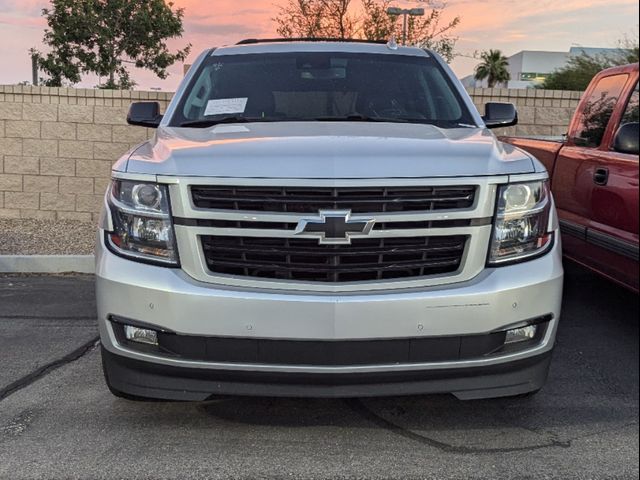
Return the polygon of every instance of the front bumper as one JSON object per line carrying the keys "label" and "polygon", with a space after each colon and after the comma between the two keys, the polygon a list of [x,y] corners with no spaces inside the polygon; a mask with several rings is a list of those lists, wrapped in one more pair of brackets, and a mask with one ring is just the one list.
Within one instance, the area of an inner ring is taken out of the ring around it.
{"label": "front bumper", "polygon": [[163,365],[134,359],[114,354],[103,347],[102,354],[105,375],[112,388],[133,396],[171,400],[194,401],[203,401],[217,395],[270,396],[333,398],[391,396],[450,392],[460,399],[466,400],[517,395],[538,390],[545,382],[551,359],[551,352],[509,363],[482,367],[383,373],[326,374],[241,372],[224,370],[209,370]]}
{"label": "front bumper", "polygon": [[[444,286],[388,292],[333,294],[230,288],[196,281],[180,270],[135,263],[116,256],[98,243],[96,272],[98,314],[107,378],[116,389],[135,395],[169,399],[202,400],[213,394],[356,396],[451,392],[462,398],[513,395],[537,389],[544,383],[560,315],[563,274],[559,239],[551,251],[543,257],[520,264],[485,270],[473,280]],[[186,336],[313,341],[420,339],[482,335],[546,315],[552,317],[540,341],[526,349],[464,359],[351,364],[294,364],[206,361],[164,355],[134,349],[118,341],[110,317],[115,316]]]}

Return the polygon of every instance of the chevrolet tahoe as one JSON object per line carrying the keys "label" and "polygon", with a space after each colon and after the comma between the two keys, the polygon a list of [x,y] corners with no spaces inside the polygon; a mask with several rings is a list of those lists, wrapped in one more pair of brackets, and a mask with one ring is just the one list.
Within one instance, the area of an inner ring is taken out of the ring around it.
{"label": "chevrolet tahoe", "polygon": [[252,41],[204,51],[190,69],[163,115],[157,102],[133,103],[127,116],[130,124],[157,128],[153,138],[128,152],[114,166],[97,237],[96,271],[98,315],[105,377],[111,392],[120,397],[201,401],[220,394],[244,395],[334,397],[451,393],[461,399],[518,396],[536,392],[545,383],[560,317],[563,273],[558,221],[545,167],[527,152],[498,141],[490,129],[515,124],[518,116],[512,104],[489,103],[482,117],[446,63],[433,51],[387,43],[343,41]]}

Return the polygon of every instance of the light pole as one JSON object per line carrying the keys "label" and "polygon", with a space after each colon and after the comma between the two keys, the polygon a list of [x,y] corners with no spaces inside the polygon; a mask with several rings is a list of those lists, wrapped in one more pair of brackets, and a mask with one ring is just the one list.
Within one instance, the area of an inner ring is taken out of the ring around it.
{"label": "light pole", "polygon": [[403,15],[403,25],[402,44],[406,46],[407,36],[408,20],[408,16],[424,16],[425,12],[424,8],[420,8],[404,9],[397,7],[389,7],[387,10],[387,14],[397,16]]}
{"label": "light pole", "polygon": [[29,51],[31,57],[32,69],[32,85],[34,86],[38,86],[38,67],[39,53],[34,49],[36,48],[31,48]]}

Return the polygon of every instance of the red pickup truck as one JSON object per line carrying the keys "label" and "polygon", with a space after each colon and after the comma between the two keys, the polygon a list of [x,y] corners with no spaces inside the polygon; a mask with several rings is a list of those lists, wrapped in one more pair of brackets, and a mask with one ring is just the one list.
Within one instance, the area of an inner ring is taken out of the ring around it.
{"label": "red pickup truck", "polygon": [[553,192],[559,215],[565,256],[637,292],[639,288],[639,112],[638,63],[601,71],[590,83],[571,121],[566,139],[559,141],[512,137],[504,137],[500,139],[525,150],[545,164],[551,178]]}

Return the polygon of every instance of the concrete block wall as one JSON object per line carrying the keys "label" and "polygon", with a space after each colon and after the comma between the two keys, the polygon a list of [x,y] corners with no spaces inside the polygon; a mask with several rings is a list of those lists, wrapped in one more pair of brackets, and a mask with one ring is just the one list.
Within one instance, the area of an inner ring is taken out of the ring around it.
{"label": "concrete block wall", "polygon": [[468,91],[479,112],[484,115],[484,105],[489,102],[507,102],[514,103],[518,109],[519,119],[519,124],[514,127],[493,130],[497,135],[540,136],[558,136],[567,133],[568,125],[579,102],[583,92],[571,91],[528,89],[483,88],[469,88]]}
{"label": "concrete block wall", "polygon": [[108,182],[112,163],[129,149],[152,135],[150,129],[128,126],[125,121],[126,113],[131,102],[143,100],[159,101],[164,109],[173,94],[162,92],[115,91],[103,90],[17,86],[0,86],[0,218],[34,218],[46,220],[69,220],[96,221],[102,202],[102,198]]}
{"label": "concrete block wall", "polygon": [[[111,164],[130,148],[153,135],[150,129],[128,126],[125,121],[126,113],[131,102],[144,100],[158,101],[164,111],[173,94],[165,92],[121,91],[0,85],[0,218],[33,218],[45,220],[65,220],[96,221],[109,177]],[[564,133],[581,94],[576,92],[533,90],[483,89],[475,88],[468,90],[480,112],[487,101],[513,102],[518,106],[521,124],[496,133],[523,135],[559,135]]]}

